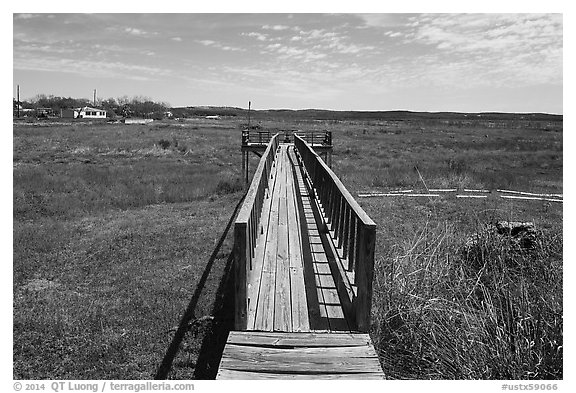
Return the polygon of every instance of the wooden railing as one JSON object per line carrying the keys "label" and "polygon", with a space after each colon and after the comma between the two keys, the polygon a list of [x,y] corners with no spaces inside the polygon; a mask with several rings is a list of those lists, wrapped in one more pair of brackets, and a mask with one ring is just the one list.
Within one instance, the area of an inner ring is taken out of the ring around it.
{"label": "wooden railing", "polygon": [[269,131],[247,130],[242,130],[242,146],[246,146],[250,144],[267,145],[270,141],[274,135]]}
{"label": "wooden railing", "polygon": [[323,212],[324,219],[334,245],[342,262],[341,279],[345,281],[349,279],[354,287],[352,291],[344,291],[348,294],[358,331],[368,331],[370,326],[370,316],[372,297],[372,285],[374,265],[374,256],[376,225],[359,205],[339,179],[306,141],[297,134],[294,142],[299,158],[302,162],[314,191],[311,196],[317,198]]}
{"label": "wooden railing", "polygon": [[313,146],[332,146],[332,135],[331,131],[304,131],[293,130],[289,131],[284,131],[284,136],[283,141],[290,143],[294,143],[294,135],[298,135],[309,144]]}
{"label": "wooden railing", "polygon": [[[300,135],[305,141],[314,146],[332,146],[332,135],[331,131],[309,131],[287,130],[279,131],[281,142],[292,143],[294,139],[294,133]],[[248,130],[242,130],[242,146],[255,145],[267,145],[273,136],[273,135],[270,131]]]}
{"label": "wooden railing", "polygon": [[279,134],[275,134],[270,140],[256,170],[242,206],[235,221],[234,232],[234,255],[235,259],[234,263],[235,279],[235,323],[236,329],[241,330],[246,329],[247,305],[247,284],[246,280],[247,270],[251,269],[258,232],[260,217],[265,196],[279,143]]}

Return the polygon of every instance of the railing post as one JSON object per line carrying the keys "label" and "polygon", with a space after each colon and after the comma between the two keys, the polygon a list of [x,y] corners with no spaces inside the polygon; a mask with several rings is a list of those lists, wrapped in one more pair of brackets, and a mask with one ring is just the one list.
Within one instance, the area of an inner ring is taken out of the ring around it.
{"label": "railing post", "polygon": [[247,223],[236,223],[234,230],[234,280],[235,296],[234,294],[235,309],[234,322],[236,330],[245,330],[247,326],[247,283],[246,279],[247,259],[247,253],[251,251],[247,249],[247,239],[248,241],[247,227]]}
{"label": "railing post", "polygon": [[361,223],[358,227],[357,242],[358,251],[356,265],[355,282],[357,286],[357,293],[355,309],[356,309],[356,322],[359,331],[364,332],[368,332],[370,328],[372,293],[372,286],[374,266],[374,255],[376,227],[365,225]]}

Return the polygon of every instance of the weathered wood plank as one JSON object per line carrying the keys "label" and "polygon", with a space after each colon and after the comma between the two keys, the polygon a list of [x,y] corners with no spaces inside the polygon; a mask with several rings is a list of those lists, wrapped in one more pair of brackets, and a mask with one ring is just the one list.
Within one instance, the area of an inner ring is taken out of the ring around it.
{"label": "weathered wood plank", "polygon": [[315,263],[316,271],[320,274],[331,274],[330,268],[327,260],[327,256],[324,254],[319,254],[315,255]]}
{"label": "weathered wood plank", "polygon": [[[298,332],[310,330],[306,293],[304,279],[304,274],[301,233],[300,228],[300,218],[297,206],[297,195],[295,187],[294,176],[294,170],[298,169],[292,167],[295,161],[289,154],[289,159],[291,163],[290,169],[287,175],[287,202],[288,224],[289,231],[288,235],[289,245],[289,256],[291,295],[292,331]],[[290,150],[289,153],[294,153]]]}
{"label": "weathered wood plank", "polygon": [[297,196],[294,184],[294,174],[291,166],[288,171],[286,180],[287,194],[287,212],[288,224],[289,256],[290,268],[303,268],[302,253],[299,223],[299,219],[300,219],[297,208]]}
{"label": "weathered wood plank", "polygon": [[382,370],[377,359],[365,356],[359,357],[350,356],[347,350],[354,348],[331,348],[318,354],[312,351],[294,350],[289,349],[257,348],[257,351],[240,351],[241,345],[234,348],[227,346],[221,362],[221,368],[242,371],[251,371],[256,369],[265,372],[314,374],[319,373],[333,374],[344,368],[348,372],[377,372]]}
{"label": "weathered wood plank", "polygon": [[[297,199],[295,199],[295,205],[298,218],[301,246],[303,269],[303,282],[305,294],[305,298],[308,315],[302,315],[301,320],[305,321],[306,316],[308,318],[309,330],[324,330],[328,329],[328,325],[327,320],[322,318],[320,314],[318,293],[315,282],[315,275],[313,265],[313,259],[310,250],[310,245],[309,228],[305,221],[307,215],[312,213],[310,208],[310,204],[308,190],[304,183],[301,168],[293,149],[288,152],[294,164],[294,172],[295,182],[294,186]],[[299,320],[294,317],[293,321]],[[295,288],[297,295],[299,291]],[[308,208],[304,207],[308,204]]]}
{"label": "weathered wood plank", "polygon": [[230,353],[227,357],[223,357],[221,364],[221,368],[240,371],[251,371],[256,369],[263,372],[310,374],[333,374],[344,368],[347,373],[356,372],[356,373],[367,372],[379,372],[381,369],[377,360],[374,361],[370,358],[356,358],[343,355],[337,357],[333,355],[327,355],[321,358],[315,357],[309,354],[301,355],[288,359],[286,352],[273,357],[266,351],[260,351],[257,353]]}
{"label": "weathered wood plank", "polygon": [[309,313],[305,289],[303,268],[297,267],[291,267],[290,270],[291,289],[292,317],[292,331],[297,332],[304,332],[310,330]]}
{"label": "weathered wood plank", "polygon": [[314,321],[314,324],[310,326],[317,330],[327,330],[330,328],[328,320],[328,314],[326,310],[326,303],[324,297],[324,292],[321,286],[320,274],[318,270],[318,265],[314,259],[313,264],[312,262],[314,274],[314,283],[317,295],[318,301],[317,310],[318,308],[318,319]]}
{"label": "weathered wood plank", "polygon": [[279,160],[282,164],[279,179],[280,184],[278,198],[279,199],[277,248],[276,267],[275,293],[274,310],[274,331],[292,331],[292,320],[290,285],[288,233],[287,191],[287,176],[289,167],[289,163],[287,159],[286,149],[286,145],[281,145]]}
{"label": "weathered wood plank", "polygon": [[[234,354],[240,354],[248,356],[263,354],[269,360],[274,361],[285,360],[287,361],[300,359],[304,357],[308,357],[321,360],[328,359],[332,357],[339,357],[344,356],[350,358],[377,358],[374,348],[370,345],[352,346],[327,346],[321,347],[317,346],[311,347],[276,347],[253,345],[242,345],[227,343],[226,348],[227,355]],[[321,333],[324,334],[333,334],[331,333]]]}
{"label": "weathered wood plank", "polygon": [[269,227],[272,203],[273,200],[272,196],[276,181],[276,164],[271,170],[271,176],[269,179],[268,189],[266,192],[267,196],[264,200],[260,220],[260,232],[256,244],[255,254],[252,265],[252,270],[248,270],[247,275],[247,294],[248,300],[247,323],[247,329],[251,330],[254,329],[255,319],[258,300],[261,285],[262,273]]}
{"label": "weathered wood plank", "polygon": [[276,266],[277,244],[279,212],[279,196],[281,184],[282,183],[280,179],[282,171],[283,162],[278,158],[276,160],[276,179],[275,186],[272,192],[272,202],[269,223],[269,231],[266,246],[267,252],[265,253],[264,260],[263,271],[275,272]]}
{"label": "weathered wood plank", "polygon": [[233,331],[229,335],[219,368],[217,379],[383,379],[384,376],[375,351],[368,334],[332,333],[248,332]]}
{"label": "weathered wood plank", "polygon": [[384,379],[384,375],[380,372],[345,373],[335,374],[309,374],[279,373],[245,371],[230,370],[224,369],[219,371],[217,379],[222,380],[380,380]]}
{"label": "weathered wood plank", "polygon": [[321,242],[319,243],[315,243],[315,242],[310,244],[312,254],[325,254],[324,248]]}
{"label": "weathered wood plank", "polygon": [[265,331],[273,331],[274,315],[274,309],[275,293],[274,289],[275,277],[275,272],[263,271],[262,274],[262,278],[261,287],[259,295],[256,314],[255,318],[254,329]]}
{"label": "weathered wood plank", "polygon": [[318,278],[320,282],[320,287],[322,291],[327,315],[329,322],[330,330],[335,331],[350,330],[349,326],[342,308],[335,282],[331,274],[318,274]]}
{"label": "weathered wood plank", "polygon": [[227,344],[261,346],[290,347],[327,347],[334,346],[338,347],[367,346],[371,345],[371,341],[369,335],[364,333],[349,333],[345,332],[331,333],[322,333],[306,332],[300,333],[278,332],[244,331],[231,331],[227,340]]}
{"label": "weathered wood plank", "polygon": [[281,174],[283,163],[277,156],[276,161],[276,180],[274,188],[271,195],[271,208],[269,222],[269,228],[266,243],[266,249],[263,260],[260,288],[256,309],[254,329],[269,331],[273,331],[274,315],[276,269],[276,263],[278,238],[279,200],[278,193],[282,181],[277,179]]}

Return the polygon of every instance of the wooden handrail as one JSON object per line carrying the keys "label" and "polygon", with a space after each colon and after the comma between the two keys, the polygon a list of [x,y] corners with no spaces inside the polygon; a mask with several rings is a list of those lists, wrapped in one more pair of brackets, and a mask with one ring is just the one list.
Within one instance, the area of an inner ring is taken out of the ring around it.
{"label": "wooden handrail", "polygon": [[353,273],[353,283],[356,287],[356,292],[351,301],[355,316],[358,330],[363,331],[368,331],[370,326],[370,316],[372,297],[372,285],[374,265],[374,256],[376,225],[359,205],[335,174],[306,141],[296,133],[293,138],[295,146],[311,184],[315,191],[312,196],[317,198],[322,208],[325,221],[329,228],[334,245],[342,250],[341,258],[347,262],[346,270]]}
{"label": "wooden handrail", "polygon": [[[295,134],[299,134],[305,141],[314,146],[332,147],[332,136],[331,131],[307,131],[285,130],[280,133],[285,142],[291,143]],[[246,130],[248,129],[242,131],[242,146],[249,146],[250,144],[261,145],[267,145],[273,136],[270,131],[254,130]]]}
{"label": "wooden handrail", "polygon": [[247,321],[247,284],[246,279],[247,271],[252,268],[252,260],[255,248],[263,202],[279,144],[279,134],[275,134],[270,140],[257,168],[241,208],[236,219],[234,227],[234,251],[235,291],[235,324],[237,330],[245,330]]}
{"label": "wooden handrail", "polygon": [[242,131],[242,146],[246,146],[250,144],[265,145],[269,143],[273,136],[273,135],[270,131],[254,130],[246,130],[248,129]]}

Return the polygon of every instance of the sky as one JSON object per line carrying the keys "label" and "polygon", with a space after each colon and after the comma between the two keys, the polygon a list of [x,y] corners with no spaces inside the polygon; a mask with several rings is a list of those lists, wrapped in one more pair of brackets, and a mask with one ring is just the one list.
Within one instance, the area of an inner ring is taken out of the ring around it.
{"label": "sky", "polygon": [[201,105],[247,107],[250,100],[254,109],[300,109],[449,111],[466,112],[526,112],[563,113],[563,15],[559,13],[534,14],[518,13],[440,13],[426,14],[376,13],[288,14],[284,13],[152,14],[46,14],[13,13],[13,96],[19,84],[22,101],[40,94],[91,99],[95,88],[99,98],[143,96],[175,106],[194,106]]}

